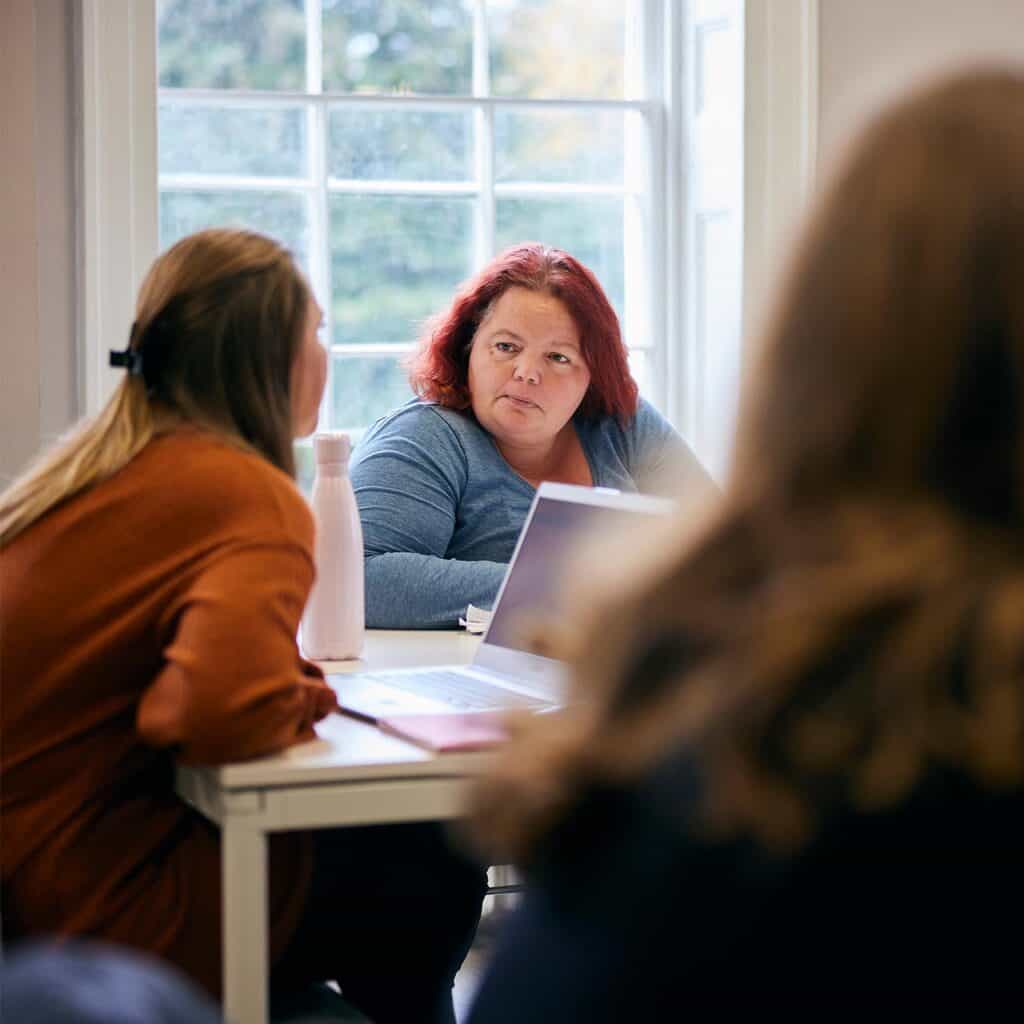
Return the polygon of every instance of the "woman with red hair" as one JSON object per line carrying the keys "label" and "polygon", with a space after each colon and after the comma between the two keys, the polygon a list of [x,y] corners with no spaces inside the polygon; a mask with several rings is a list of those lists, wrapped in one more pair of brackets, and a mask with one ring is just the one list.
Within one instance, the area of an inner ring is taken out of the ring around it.
{"label": "woman with red hair", "polygon": [[351,473],[360,510],[365,545],[367,626],[382,628],[438,628],[454,626],[469,603],[489,608],[495,597],[537,486],[542,480],[686,496],[708,491],[710,480],[677,431],[638,395],[614,311],[593,273],[566,252],[534,243],[524,243],[503,252],[460,290],[449,309],[429,326],[410,365],[410,380],[418,397],[374,424],[355,453]]}

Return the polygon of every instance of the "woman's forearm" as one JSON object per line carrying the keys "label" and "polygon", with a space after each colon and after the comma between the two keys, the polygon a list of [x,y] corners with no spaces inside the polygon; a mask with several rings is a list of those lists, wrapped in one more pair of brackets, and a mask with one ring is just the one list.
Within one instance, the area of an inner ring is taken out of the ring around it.
{"label": "woman's forearm", "polygon": [[491,607],[507,568],[504,563],[485,561],[463,561],[407,552],[390,552],[366,557],[365,561],[366,583],[366,623],[369,628],[405,629],[410,628],[455,628],[469,603],[485,608]]}

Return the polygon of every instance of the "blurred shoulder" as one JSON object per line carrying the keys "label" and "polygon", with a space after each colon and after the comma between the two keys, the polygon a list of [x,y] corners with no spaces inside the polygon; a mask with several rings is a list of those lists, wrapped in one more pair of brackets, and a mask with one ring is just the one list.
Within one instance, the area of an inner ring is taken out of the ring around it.
{"label": "blurred shoulder", "polygon": [[697,502],[703,503],[717,496],[718,490],[704,466],[673,424],[647,400],[641,397],[635,414],[623,424],[612,417],[603,417],[596,428],[600,443],[607,444],[623,461],[636,488],[643,492],[681,499],[689,506]]}
{"label": "blurred shoulder", "polygon": [[671,423],[647,399],[640,397],[636,413],[628,427],[635,433],[642,435],[652,435],[662,437],[680,437],[679,433]]}
{"label": "blurred shoulder", "polygon": [[195,430],[181,430],[155,438],[137,458],[133,474],[145,480],[147,492],[181,516],[187,516],[198,522],[259,535],[283,533],[303,543],[312,544],[313,522],[309,506],[292,478],[258,454],[243,449],[213,435]]}
{"label": "blurred shoulder", "polygon": [[640,396],[635,413],[621,422],[618,418],[608,415],[590,421],[591,429],[610,438],[621,438],[628,442],[653,438],[667,438],[680,437],[673,425],[646,399]]}

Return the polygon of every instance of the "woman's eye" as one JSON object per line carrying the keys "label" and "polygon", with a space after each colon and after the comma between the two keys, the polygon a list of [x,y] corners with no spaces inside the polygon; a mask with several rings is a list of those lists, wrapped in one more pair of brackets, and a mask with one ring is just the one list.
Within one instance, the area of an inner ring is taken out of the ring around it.
{"label": "woman's eye", "polygon": [[567,365],[571,362],[568,357],[561,353],[550,353],[550,357],[553,362],[563,365]]}
{"label": "woman's eye", "polygon": [[495,345],[496,350],[503,353],[509,353],[515,351],[514,347],[511,343],[504,341],[497,341]]}

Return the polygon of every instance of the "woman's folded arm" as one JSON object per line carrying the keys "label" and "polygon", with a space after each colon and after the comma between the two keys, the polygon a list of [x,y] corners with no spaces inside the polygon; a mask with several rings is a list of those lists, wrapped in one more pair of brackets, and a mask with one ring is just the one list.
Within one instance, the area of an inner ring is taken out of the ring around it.
{"label": "woman's folded arm", "polygon": [[464,617],[468,603],[490,609],[506,571],[505,563],[485,561],[465,561],[407,552],[395,552],[367,556],[365,560],[366,586],[366,622],[370,628],[455,628],[460,615]]}
{"label": "woman's folded arm", "polygon": [[295,636],[312,580],[312,564],[302,546],[284,541],[241,543],[214,555],[188,586],[161,625],[169,634],[163,651],[167,662],[140,701],[136,719],[139,734],[152,746],[176,748],[181,759],[209,764],[240,760],[279,750],[300,741],[314,738],[313,723],[336,706],[335,696],[316,668],[299,656]]}

